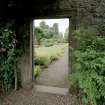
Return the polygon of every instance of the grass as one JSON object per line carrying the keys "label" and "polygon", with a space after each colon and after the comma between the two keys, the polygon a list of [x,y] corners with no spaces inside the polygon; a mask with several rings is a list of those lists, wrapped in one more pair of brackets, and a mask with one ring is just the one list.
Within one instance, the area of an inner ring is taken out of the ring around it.
{"label": "grass", "polygon": [[[34,52],[35,58],[34,56],[35,59],[34,60],[36,67],[39,66],[49,67],[47,66],[53,61],[59,59],[64,53],[64,49],[69,45],[65,44],[61,44],[63,45],[56,45],[48,47],[44,47],[42,46],[37,48],[36,47]],[[36,72],[34,73],[37,73],[36,70],[37,69],[33,70]],[[36,75],[38,74],[34,74]],[[39,72],[38,73],[39,75]]]}
{"label": "grass", "polygon": [[[38,65],[43,65],[48,66],[48,64],[52,62],[52,61],[58,59],[61,55],[62,57],[63,51],[64,53],[64,48],[67,47],[67,44],[62,44],[64,45],[56,45],[48,47],[40,47],[35,49],[35,52],[36,62]],[[38,63],[39,63],[40,64],[38,64]]]}

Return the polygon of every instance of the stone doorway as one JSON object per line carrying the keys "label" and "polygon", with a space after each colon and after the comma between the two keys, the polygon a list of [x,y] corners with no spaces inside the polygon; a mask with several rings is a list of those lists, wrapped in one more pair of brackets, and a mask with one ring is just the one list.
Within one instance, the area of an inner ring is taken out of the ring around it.
{"label": "stone doorway", "polygon": [[[45,92],[59,94],[67,94],[69,91],[69,87],[68,76],[70,71],[69,66],[69,61],[70,63],[69,56],[69,44],[70,46],[69,41],[70,43],[69,38],[69,30],[70,22],[70,18],[58,18],[56,19],[42,19],[38,20],[34,21],[35,24],[33,30],[35,27],[39,27],[37,26],[37,22],[41,20],[43,21],[45,20],[49,22],[56,20],[56,21],[59,20],[59,21],[62,20],[64,21],[61,21],[63,25],[62,26],[63,28],[67,26],[65,25],[68,25],[68,30],[64,30],[67,31],[68,31],[68,38],[66,39],[67,41],[67,45],[63,50],[62,56],[60,56],[58,60],[54,61],[47,66],[49,67],[41,68],[42,69],[40,73],[36,79],[35,74],[35,70],[37,69],[35,68],[40,69],[40,67],[36,65],[33,65],[33,69],[34,73],[33,78],[34,76],[35,86],[34,84],[36,91]],[[35,57],[35,55],[38,55],[34,52],[38,50],[36,49],[39,49],[39,53],[43,53],[42,52],[41,48],[44,48],[42,47],[35,46],[35,41],[37,40],[34,40],[35,36],[33,36],[33,57]],[[44,46],[44,47],[49,49],[50,48],[52,47],[48,46]],[[62,43],[58,43],[60,44],[61,47],[62,45]],[[65,32],[64,34],[63,32],[63,38],[64,36]],[[34,31],[34,35],[36,34]],[[50,51],[48,54],[51,53]],[[63,44],[65,44],[64,41]],[[51,45],[54,46],[56,45]],[[51,24],[50,22],[49,24]],[[44,52],[45,54],[45,51]]]}

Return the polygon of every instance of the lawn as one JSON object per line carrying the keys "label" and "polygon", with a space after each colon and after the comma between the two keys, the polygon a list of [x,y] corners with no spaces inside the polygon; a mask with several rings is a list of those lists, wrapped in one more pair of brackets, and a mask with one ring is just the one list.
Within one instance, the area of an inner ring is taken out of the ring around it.
{"label": "lawn", "polygon": [[64,51],[64,49],[69,45],[65,44],[61,44],[63,45],[56,45],[48,47],[43,47],[43,46],[36,48],[35,48],[34,52],[34,56],[35,60],[34,58],[35,70],[35,75],[38,74],[39,74],[40,68],[41,66],[48,67],[49,64],[53,61],[58,59],[63,55]]}

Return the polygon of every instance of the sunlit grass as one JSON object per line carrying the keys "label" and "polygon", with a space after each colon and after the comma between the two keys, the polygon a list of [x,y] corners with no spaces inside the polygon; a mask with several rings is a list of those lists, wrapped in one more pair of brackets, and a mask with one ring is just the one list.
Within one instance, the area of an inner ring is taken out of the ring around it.
{"label": "sunlit grass", "polygon": [[[69,45],[65,44],[61,44],[63,45],[56,45],[48,47],[42,47],[44,46],[36,48],[35,49],[34,54],[35,58],[34,56],[35,60],[33,61],[35,61],[35,65],[44,66],[44,67],[48,67],[49,64],[53,61],[59,59],[62,55],[63,57],[64,51],[64,49]],[[36,69],[35,70],[36,72]]]}
{"label": "sunlit grass", "polygon": [[64,45],[56,45],[49,47],[40,47],[35,49],[35,54],[36,58],[40,60],[41,62],[42,64],[42,62],[46,65],[47,65],[52,61],[59,58],[59,57],[63,55],[64,49],[65,48],[67,47],[67,44],[62,44]]}

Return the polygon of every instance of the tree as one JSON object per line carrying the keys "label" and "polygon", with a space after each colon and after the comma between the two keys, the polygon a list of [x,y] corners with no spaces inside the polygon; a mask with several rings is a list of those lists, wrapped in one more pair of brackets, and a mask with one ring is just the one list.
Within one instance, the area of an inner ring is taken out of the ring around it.
{"label": "tree", "polygon": [[54,37],[57,38],[58,38],[59,33],[58,24],[59,23],[54,23],[53,26]]}
{"label": "tree", "polygon": [[69,28],[66,28],[64,35],[64,38],[66,42],[68,42],[68,38],[69,32]]}
{"label": "tree", "polygon": [[50,36],[49,37],[50,29],[49,25],[47,25],[45,21],[41,21],[43,22],[40,22],[40,27],[43,31],[44,35],[44,38],[49,38]]}
{"label": "tree", "polygon": [[50,27],[49,30],[49,38],[53,38],[54,34],[54,31],[52,27]]}
{"label": "tree", "polygon": [[40,26],[41,28],[45,28],[46,27],[46,23],[47,22],[44,21],[40,22]]}
{"label": "tree", "polygon": [[64,33],[60,32],[59,33],[57,41],[59,43],[63,43],[64,41],[63,34]]}
{"label": "tree", "polygon": [[42,28],[44,30],[49,30],[49,25],[47,25],[45,21],[41,21],[43,22],[40,22],[40,28]]}
{"label": "tree", "polygon": [[63,39],[63,33],[61,31],[59,34],[59,38],[62,39]]}
{"label": "tree", "polygon": [[36,27],[34,31],[36,32],[34,32],[35,34],[35,38],[39,46],[41,44],[41,40],[44,36],[44,33],[42,29],[38,27]]}

